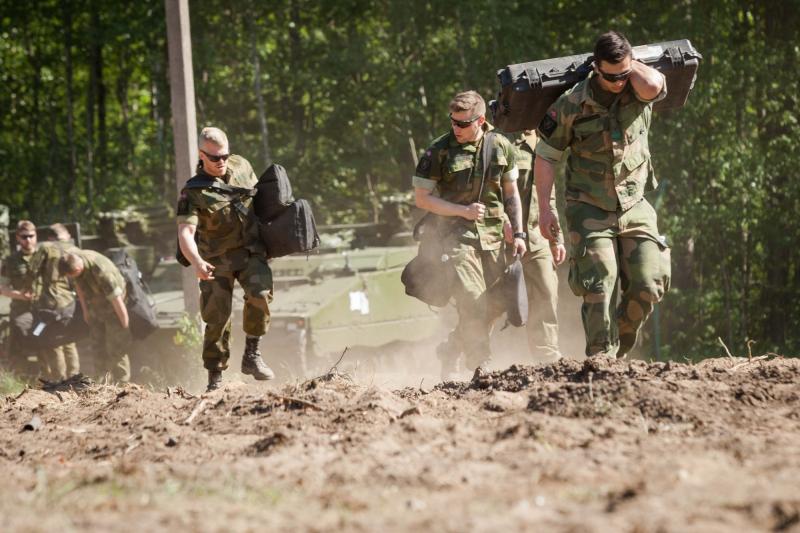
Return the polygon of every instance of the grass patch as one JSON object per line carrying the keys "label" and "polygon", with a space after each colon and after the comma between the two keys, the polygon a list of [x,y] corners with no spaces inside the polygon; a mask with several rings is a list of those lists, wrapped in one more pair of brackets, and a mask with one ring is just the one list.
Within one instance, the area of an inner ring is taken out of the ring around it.
{"label": "grass patch", "polygon": [[16,395],[26,388],[26,382],[12,372],[4,369],[0,369],[0,396]]}

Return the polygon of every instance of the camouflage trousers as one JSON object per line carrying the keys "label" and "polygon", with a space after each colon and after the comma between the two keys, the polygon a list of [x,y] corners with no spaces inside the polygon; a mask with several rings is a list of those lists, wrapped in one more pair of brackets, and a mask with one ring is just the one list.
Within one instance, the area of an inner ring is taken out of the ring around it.
{"label": "camouflage trousers", "polygon": [[43,365],[43,370],[47,378],[52,381],[62,381],[80,372],[80,366],[77,348],[75,342],[49,349],[40,351],[39,357],[42,361]]}
{"label": "camouflage trousers", "polygon": [[522,262],[529,304],[529,314],[526,329],[528,344],[531,355],[542,357],[548,360],[554,360],[561,357],[558,345],[557,303],[558,299],[558,281],[549,244],[534,246],[523,256]]}
{"label": "camouflage trousers", "polygon": [[502,251],[483,251],[468,247],[462,247],[451,251],[450,256],[451,266],[455,269],[456,277],[454,295],[458,317],[458,324],[450,334],[448,340],[437,349],[441,358],[458,358],[462,352],[466,358],[466,366],[471,370],[491,359],[490,336],[493,322],[503,312],[502,303],[492,296],[492,291],[486,290],[498,281],[503,273],[505,263]]}
{"label": "camouflage trousers", "polygon": [[205,329],[202,355],[205,368],[209,370],[226,370],[230,352],[231,318],[234,283],[237,280],[244,291],[243,330],[248,335],[261,336],[265,334],[269,326],[270,316],[269,304],[272,300],[272,292],[273,286],[272,273],[264,257],[251,254],[244,269],[236,271],[214,271],[214,279],[200,281],[201,301],[201,317],[206,324]]}
{"label": "camouflage trousers", "polygon": [[117,382],[129,382],[131,375],[131,366],[128,351],[132,342],[131,330],[122,327],[116,314],[108,301],[96,300],[88,305],[90,310],[89,325],[89,332],[90,340],[95,356],[95,372],[101,379],[107,375]]}
{"label": "camouflage trousers", "polygon": [[569,284],[574,294],[583,297],[581,315],[586,337],[586,356],[605,355],[613,357],[623,357],[633,348],[642,325],[650,315],[655,304],[661,300],[668,289],[671,275],[669,249],[659,236],[657,228],[657,216],[652,206],[644,199],[626,211],[609,212],[582,202],[568,202],[565,213],[568,226],[571,249]]}

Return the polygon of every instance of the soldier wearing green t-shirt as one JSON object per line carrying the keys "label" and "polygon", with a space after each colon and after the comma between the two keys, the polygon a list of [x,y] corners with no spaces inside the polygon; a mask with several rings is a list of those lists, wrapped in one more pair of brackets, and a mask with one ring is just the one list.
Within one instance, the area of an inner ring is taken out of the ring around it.
{"label": "soldier wearing green t-shirt", "polygon": [[487,369],[490,359],[489,336],[493,319],[499,314],[487,291],[501,276],[504,268],[503,240],[503,223],[507,214],[513,230],[513,247],[516,254],[522,255],[526,251],[520,199],[517,187],[518,172],[514,147],[503,135],[491,135],[488,171],[484,181],[483,146],[487,134],[492,128],[486,121],[484,99],[473,90],[457,94],[449,104],[451,130],[434,141],[420,159],[413,178],[416,206],[437,215],[436,230],[443,244],[450,266],[456,272],[454,294],[459,320],[447,343],[440,347],[439,354],[442,361],[442,379],[453,378],[461,352],[465,355],[467,365],[478,377]]}
{"label": "soldier wearing green t-shirt", "polygon": [[130,362],[127,352],[132,340],[129,328],[129,318],[125,304],[125,281],[119,270],[110,259],[99,253],[91,250],[73,249],[64,253],[58,262],[59,273],[73,280],[85,320],[89,326],[90,336],[96,356],[96,367],[100,376],[109,375],[117,382],[126,382],[130,380]]}
{"label": "soldier wearing green t-shirt", "polygon": [[[566,219],[569,231],[570,257],[570,286],[575,294],[583,298],[582,319],[586,337],[586,354],[623,357],[632,349],[642,325],[668,288],[670,275],[668,249],[658,233],[656,213],[643,194],[656,187],[648,143],[653,103],[667,96],[665,78],[661,73],[633,59],[631,46],[623,35],[613,31],[602,35],[596,43],[594,53],[594,72],[565,93],[549,108],[538,129],[540,140],[536,147],[535,176],[539,207],[540,231],[548,239],[554,239],[559,231],[558,220],[548,203],[554,180],[554,166],[569,148],[566,166]],[[619,307],[617,303],[620,288],[622,292]]]}
{"label": "soldier wearing green t-shirt", "polygon": [[[252,197],[239,198],[241,204],[238,208],[227,194],[207,188],[186,188],[181,193],[177,210],[179,243],[181,251],[192,265],[200,281],[201,299],[201,316],[206,324],[202,354],[205,367],[208,371],[208,391],[218,389],[230,355],[231,314],[234,284],[237,280],[245,292],[243,327],[246,337],[241,371],[259,380],[274,379],[274,373],[263,360],[259,348],[259,340],[267,331],[270,317],[269,304],[272,299],[273,282],[264,247],[258,239],[251,207]],[[197,177],[234,187],[246,189],[254,187],[257,179],[249,162],[240,156],[230,154],[227,136],[219,128],[207,127],[201,131],[199,142],[200,164]]]}

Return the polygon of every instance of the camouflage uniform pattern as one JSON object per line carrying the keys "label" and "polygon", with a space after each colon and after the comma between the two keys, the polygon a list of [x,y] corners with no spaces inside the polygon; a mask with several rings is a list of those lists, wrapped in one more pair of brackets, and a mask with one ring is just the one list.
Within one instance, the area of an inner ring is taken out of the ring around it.
{"label": "camouflage uniform pattern", "polygon": [[[215,267],[214,280],[200,280],[201,300],[201,316],[206,324],[203,348],[204,367],[209,370],[225,370],[230,356],[231,317],[234,280],[238,281],[245,293],[243,317],[243,329],[246,334],[261,336],[268,330],[270,318],[269,304],[272,299],[273,280],[271,271],[266,260],[265,249],[258,239],[255,218],[252,214],[244,215],[235,208],[228,195],[205,189],[184,189],[179,200],[177,211],[178,224],[188,224],[197,226],[198,250],[201,257]],[[234,187],[253,188],[258,181],[249,162],[240,156],[232,155],[229,160],[227,172],[223,179],[216,180]],[[243,198],[242,205],[250,212],[252,198]]]}
{"label": "camouflage uniform pattern", "polygon": [[[533,166],[534,154],[537,138],[534,131],[524,134],[513,134],[509,136],[517,150],[517,163],[519,170],[518,185],[522,201],[523,221],[528,237],[527,244],[528,250],[522,259],[523,268],[529,303],[529,315],[526,327],[529,350],[532,355],[539,355],[551,360],[561,357],[558,342],[557,306],[558,298],[558,280],[549,242],[540,234],[538,222],[538,201],[534,184]],[[555,189],[553,189],[550,200],[550,207],[557,217]]]}
{"label": "camouflage uniform pattern", "polygon": [[[26,277],[29,270],[31,261],[33,254],[23,254],[21,250],[17,250],[4,259],[0,271],[0,282],[16,290],[24,291]],[[9,316],[12,320],[22,314],[31,311],[32,307],[32,303],[28,301],[12,299],[10,303],[10,307]]]}
{"label": "camouflage uniform pattern", "polygon": [[89,314],[87,318],[90,330],[90,337],[97,356],[97,368],[99,376],[108,373],[117,381],[124,382],[130,381],[130,362],[127,352],[132,341],[130,330],[122,327],[111,303],[115,297],[125,295],[125,281],[118,268],[106,257],[99,253],[89,250],[75,251],[84,261],[84,271],[73,280],[84,294]]}
{"label": "camouflage uniform pattern", "polygon": [[[491,160],[482,193],[478,199],[483,169],[482,154],[483,136],[477,142],[459,144],[454,135],[450,132],[436,139],[420,159],[413,180],[413,186],[436,191],[445,200],[465,206],[478,200],[486,206],[485,216],[481,220],[471,221],[458,217],[436,217],[439,223],[435,229],[444,243],[450,266],[456,273],[454,293],[459,322],[443,351],[452,355],[465,353],[468,367],[474,368],[491,359],[489,340],[493,319],[498,315],[495,302],[491,301],[487,289],[499,280],[504,270],[503,235],[504,210],[501,188],[503,182],[515,179],[516,150],[503,135],[493,135],[491,153]],[[491,126],[486,123],[483,131],[491,131]]]}
{"label": "camouflage uniform pattern", "polygon": [[[666,97],[666,83],[661,93],[651,102],[641,101],[629,84],[608,108],[600,104],[594,94],[593,74],[566,92],[551,106],[539,127],[540,140],[535,153],[550,162],[558,162],[566,149],[571,148],[566,167],[566,215],[570,247],[570,288],[584,300],[581,312],[586,338],[586,355],[625,356],[634,345],[642,325],[669,287],[669,250],[658,233],[656,212],[644,198],[644,193],[657,185],[650,159],[648,136],[652,113],[652,103]],[[621,303],[617,306],[619,280],[622,292]]]}
{"label": "camouflage uniform pattern", "polygon": [[[9,334],[6,344],[6,351],[12,363],[20,371],[27,373],[36,371],[28,366],[27,359],[28,353],[20,353],[27,352],[25,345],[26,338],[32,327],[31,302],[22,300],[10,299],[9,320],[10,325]],[[24,255],[20,249],[10,254],[4,259],[0,268],[0,283],[10,287],[15,290],[24,290],[25,279],[30,266],[31,255]]]}
{"label": "camouflage uniform pattern", "polygon": [[[73,289],[69,279],[59,274],[58,263],[64,252],[74,252],[79,250],[72,244],[67,242],[46,242],[41,244],[31,259],[29,271],[25,281],[26,287],[30,288],[34,296],[33,307],[35,311],[51,311],[57,314],[76,304]],[[48,378],[52,380],[63,380],[78,373],[80,369],[79,357],[76,344],[72,342],[51,349],[43,350],[41,354],[47,366]]]}

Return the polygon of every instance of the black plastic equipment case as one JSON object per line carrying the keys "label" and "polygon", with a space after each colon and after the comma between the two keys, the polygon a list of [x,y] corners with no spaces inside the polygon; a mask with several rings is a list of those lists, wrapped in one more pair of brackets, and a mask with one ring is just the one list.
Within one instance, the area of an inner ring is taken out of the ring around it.
{"label": "black plastic equipment case", "polygon": [[[510,65],[497,72],[501,87],[497,100],[490,103],[493,115],[494,125],[504,132],[515,132],[536,128],[551,104],[565,91],[588,76],[592,69],[590,61],[591,53]],[[696,51],[688,39],[633,47],[633,57],[658,70],[666,76],[668,93],[666,98],[654,104],[654,111],[683,107],[694,84],[701,54]]]}

